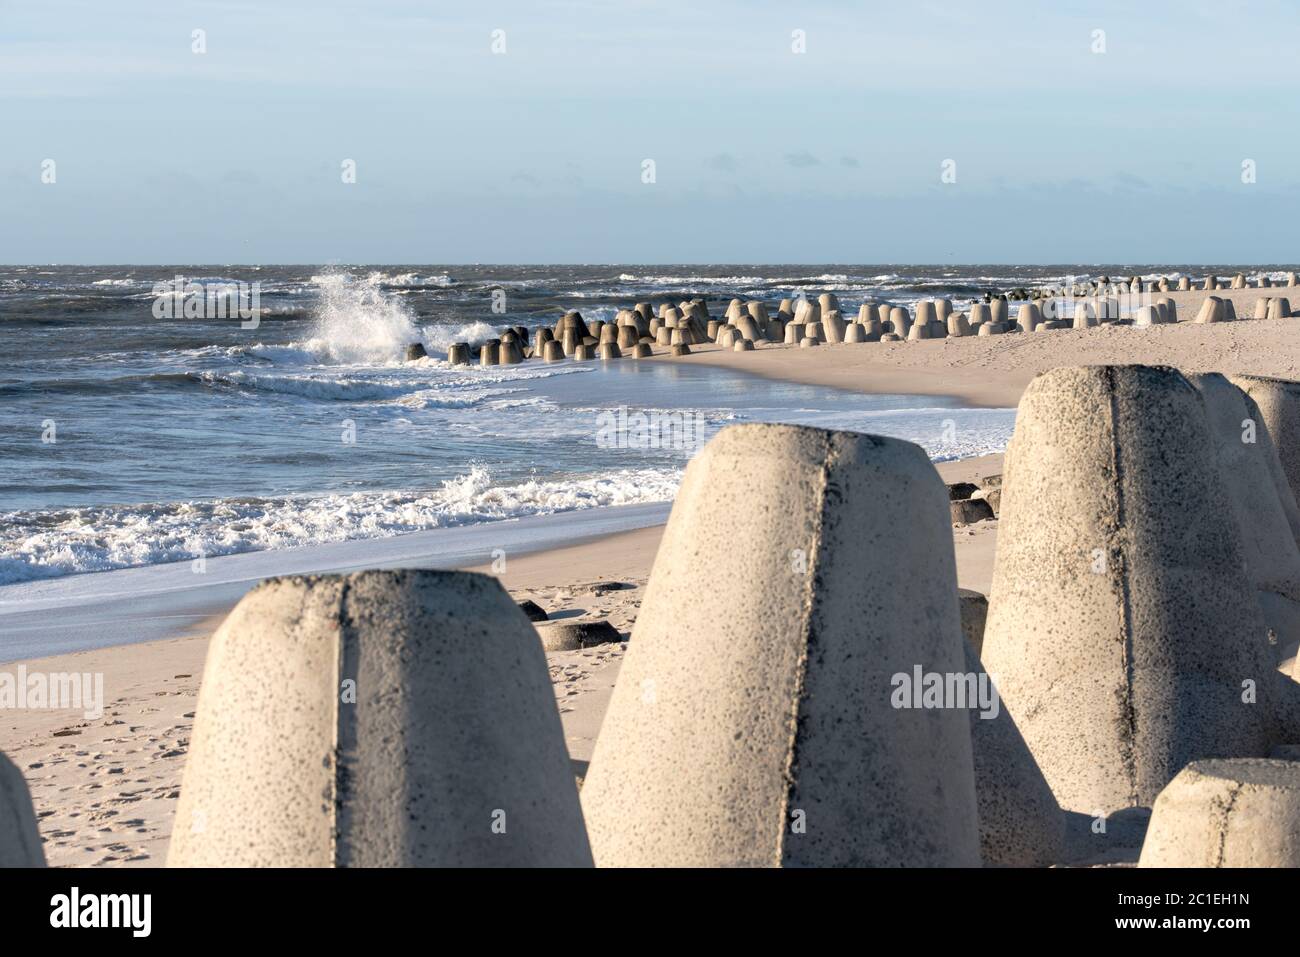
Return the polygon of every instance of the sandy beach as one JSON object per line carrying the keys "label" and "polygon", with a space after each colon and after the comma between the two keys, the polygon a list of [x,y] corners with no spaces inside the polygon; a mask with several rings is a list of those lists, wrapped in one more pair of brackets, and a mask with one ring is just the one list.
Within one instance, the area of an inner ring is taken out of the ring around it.
{"label": "sandy beach", "polygon": [[[103,673],[106,712],[99,717],[33,709],[0,713],[0,746],[29,781],[50,865],[159,866],[165,859],[209,637],[239,593],[237,588],[224,605],[176,626],[168,638],[4,664],[7,671]],[[693,356],[655,361],[727,366],[765,377],[864,392],[947,394],[977,405],[1014,406],[1032,376],[1055,366],[1116,362],[1168,364],[1187,370],[1215,369],[1293,377],[1300,362],[1300,348],[1287,320],[1198,325],[1187,323],[1149,328],[1113,327],[920,342],[825,345],[814,350],[772,345],[747,353],[726,352],[705,344]],[[575,777],[583,778],[615,683],[664,526],[656,525],[512,558],[499,577],[516,601],[534,600],[556,620],[606,620],[622,633],[624,642],[546,655]],[[952,529],[960,587],[988,594],[999,522],[988,520]],[[1001,471],[1001,455],[939,463],[938,470],[947,483],[973,481]],[[1177,294],[1181,316],[1191,318],[1205,294]],[[1240,314],[1246,314],[1258,290],[1230,292]],[[492,573],[490,564],[462,562],[463,568]],[[399,564],[420,568],[418,549]]]}

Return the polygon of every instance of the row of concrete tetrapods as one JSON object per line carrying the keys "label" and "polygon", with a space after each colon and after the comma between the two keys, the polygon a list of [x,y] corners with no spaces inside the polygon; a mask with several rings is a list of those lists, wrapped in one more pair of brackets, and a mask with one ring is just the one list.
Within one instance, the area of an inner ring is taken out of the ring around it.
{"label": "row of concrete tetrapods", "polygon": [[[816,299],[783,299],[774,318],[763,301],[732,299],[722,320],[711,319],[704,299],[661,304],[657,313],[651,303],[643,302],[630,309],[620,309],[612,322],[586,322],[578,311],[568,311],[553,327],[510,327],[482,344],[452,343],[447,355],[452,365],[516,364],[533,357],[549,362],[651,357],[654,346],[667,347],[673,356],[690,354],[690,346],[710,342],[737,352],[774,342],[810,347],[820,344],[915,340],[1090,327],[1117,321],[1142,326],[1177,322],[1176,304],[1171,297],[1154,298],[1155,293],[1191,288],[1186,276],[1177,285],[1166,278],[1147,282],[1136,278],[1117,284],[1105,281],[1032,291],[1010,319],[1010,301],[1003,295],[972,304],[968,312],[957,312],[948,298],[918,301],[914,311],[887,302],[865,301],[852,321],[845,320],[835,293],[823,293]],[[1194,322],[1230,321],[1237,318],[1231,300],[1209,295]],[[1255,302],[1254,319],[1277,319],[1291,316],[1289,298],[1282,296],[1262,296]],[[427,354],[422,343],[411,343],[406,358],[420,359]],[[1207,290],[1221,289],[1218,279],[1209,276],[1201,287]],[[1245,278],[1239,274],[1230,288],[1244,288]],[[1066,316],[1065,301],[1073,302]]]}
{"label": "row of concrete tetrapods", "polygon": [[[1300,762],[1283,759],[1300,739],[1300,674],[1288,673],[1300,636],[1300,383],[1138,366],[1095,366],[1045,372],[1026,389],[1005,461],[994,577],[982,643],[962,638],[947,490],[923,450],[900,439],[762,423],[725,428],[690,462],[677,495],[581,793],[575,782],[538,632],[494,578],[470,573],[408,570],[266,580],[239,602],[211,641],[170,846],[168,864],[253,866],[570,865],[1035,866],[1093,861],[1140,846],[1142,865],[1300,866]],[[0,759],[0,864],[43,862],[31,800],[18,769]],[[980,687],[992,675],[1000,706],[951,699],[953,689]],[[715,507],[721,487],[745,490],[745,510]],[[924,683],[900,696],[898,680],[911,675]]]}

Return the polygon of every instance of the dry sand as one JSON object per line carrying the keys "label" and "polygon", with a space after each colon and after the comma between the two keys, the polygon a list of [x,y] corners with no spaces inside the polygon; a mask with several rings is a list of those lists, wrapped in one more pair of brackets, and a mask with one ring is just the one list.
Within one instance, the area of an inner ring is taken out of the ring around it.
{"label": "dry sand", "polygon": [[[64,710],[0,711],[0,747],[25,774],[32,791],[50,865],[161,865],[165,856],[207,643],[222,616],[218,614],[184,637],[1,665],[2,671],[103,672],[106,713],[94,721]],[[891,344],[869,343],[801,349],[774,345],[739,355],[704,346],[680,361],[729,366],[768,377],[868,392],[945,394],[976,404],[1012,406],[1032,376],[1053,366],[1118,362],[1168,364],[1194,371],[1252,372],[1300,379],[1300,319],[1200,325],[1189,324],[1206,293],[1175,293],[1182,324],[1147,328],[1117,327]],[[605,618],[626,636],[633,625],[662,530],[660,525],[510,560],[501,580],[517,600],[533,599],[556,618]],[[583,776],[626,645],[614,644],[547,656],[576,775]],[[960,585],[986,594],[991,580],[997,522],[953,529]],[[1001,455],[939,465],[946,482],[970,481],[1001,470]],[[1239,316],[1249,316],[1259,289],[1215,293],[1233,299]]]}

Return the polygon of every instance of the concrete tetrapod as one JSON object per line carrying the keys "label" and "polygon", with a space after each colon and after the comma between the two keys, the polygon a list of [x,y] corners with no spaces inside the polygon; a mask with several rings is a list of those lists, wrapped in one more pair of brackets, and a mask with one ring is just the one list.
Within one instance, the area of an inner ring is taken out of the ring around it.
{"label": "concrete tetrapod", "polygon": [[1005,330],[1009,317],[1009,306],[1007,300],[1003,298],[992,299],[989,303],[992,323],[1002,323]]}
{"label": "concrete tetrapod", "polygon": [[1300,761],[1255,759],[1193,761],[1185,767],[1156,798],[1139,863],[1139,867],[1300,867]]}
{"label": "concrete tetrapod", "polygon": [[233,610],[211,640],[169,853],[170,866],[587,866],[591,859],[563,734],[541,645],[533,626],[494,578],[471,573],[407,570],[271,579],[255,587]]}
{"label": "concrete tetrapod", "polygon": [[1300,509],[1296,506],[1300,498],[1300,403],[1300,383],[1267,377],[1243,375],[1230,375],[1229,380],[1245,392],[1256,405],[1262,417],[1263,424],[1280,463],[1280,476],[1275,473],[1275,480],[1281,479],[1278,490],[1298,541],[1300,541]]}
{"label": "concrete tetrapod", "polygon": [[905,308],[899,307],[891,307],[889,315],[890,331],[895,335],[905,339],[909,334],[911,324],[911,320],[909,314]]}
{"label": "concrete tetrapod", "polygon": [[846,324],[838,311],[823,311],[823,317],[821,325],[825,341],[832,344],[844,342]]}
{"label": "concrete tetrapod", "polygon": [[1086,300],[1082,300],[1076,303],[1072,319],[1072,329],[1087,329],[1096,325],[1095,306]]}
{"label": "concrete tetrapod", "polygon": [[[946,489],[921,448],[895,439],[785,425],[753,424],[724,428],[690,461],[678,492],[583,788],[582,799],[598,866],[977,865],[979,844],[968,714],[959,708],[894,707],[895,679],[920,667],[927,673],[960,674],[965,668]],[[719,482],[748,489],[744,512],[715,508]],[[891,561],[879,564],[880,549],[888,549]],[[864,581],[861,568],[879,569]]]}
{"label": "concrete tetrapod", "polygon": [[1219,465],[1219,471],[1240,531],[1247,575],[1258,592],[1264,619],[1275,631],[1291,640],[1300,640],[1300,552],[1277,486],[1277,455],[1256,403],[1220,373],[1185,375],[1203,397]]}
{"label": "concrete tetrapod", "polygon": [[982,658],[1063,809],[1094,815],[1149,803],[1187,761],[1209,757],[1257,756],[1266,753],[1276,724],[1277,674],[1253,588],[1244,573],[1241,539],[1219,471],[1201,396],[1176,370],[1135,365],[1052,369],[1033,380],[1023,395],[1005,461],[999,537]]}
{"label": "concrete tetrapod", "polygon": [[1199,324],[1211,323],[1227,321],[1227,315],[1223,298],[1211,296],[1205,299],[1196,317],[1193,321]]}
{"label": "concrete tetrapod", "polygon": [[44,867],[46,863],[36,818],[28,787],[22,773],[4,754],[0,752],[0,868],[19,867]]}

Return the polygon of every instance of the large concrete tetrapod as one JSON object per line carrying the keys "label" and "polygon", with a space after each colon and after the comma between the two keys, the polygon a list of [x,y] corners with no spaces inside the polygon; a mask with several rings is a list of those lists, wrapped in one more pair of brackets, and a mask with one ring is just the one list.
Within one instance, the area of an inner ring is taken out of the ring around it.
{"label": "large concrete tetrapod", "polygon": [[[895,707],[898,675],[965,672],[947,491],[921,448],[899,440],[794,426],[754,424],[725,428],[690,463],[678,492],[581,796],[597,866],[978,865],[980,851],[967,709]],[[718,484],[747,489],[744,510],[716,508]]]}
{"label": "large concrete tetrapod", "polygon": [[1190,759],[1264,755],[1275,725],[1276,671],[1254,590],[1245,573],[1241,538],[1220,473],[1201,396],[1177,370],[1136,366],[1057,368],[1033,380],[1021,399],[1015,432],[1006,452],[998,545],[983,654],[984,665],[998,677],[1001,695],[1063,808],[1092,815],[1149,803]]}
{"label": "large concrete tetrapod", "polygon": [[1300,539],[1300,519],[1295,504],[1300,496],[1300,383],[1272,378],[1244,375],[1231,375],[1229,380],[1243,390],[1257,406],[1280,464],[1280,476],[1279,493],[1297,534]]}
{"label": "large concrete tetrapod", "polygon": [[0,868],[19,867],[44,867],[46,863],[30,793],[22,773],[4,754],[0,752]]}
{"label": "large concrete tetrapod", "polygon": [[1202,393],[1223,480],[1241,536],[1242,552],[1248,576],[1256,590],[1263,617],[1285,646],[1291,649],[1300,639],[1300,551],[1275,478],[1281,466],[1256,402],[1220,374],[1187,375],[1188,380]]}
{"label": "large concrete tetrapod", "polygon": [[542,646],[532,625],[494,578],[475,574],[433,571],[368,571],[357,574],[273,579],[260,584],[237,605],[214,636],[208,654],[168,860],[174,866],[579,866],[592,862]]}
{"label": "large concrete tetrapod", "polygon": [[1262,759],[1194,761],[1186,766],[1157,797],[1140,857],[1140,867],[1300,867],[1300,762]]}

